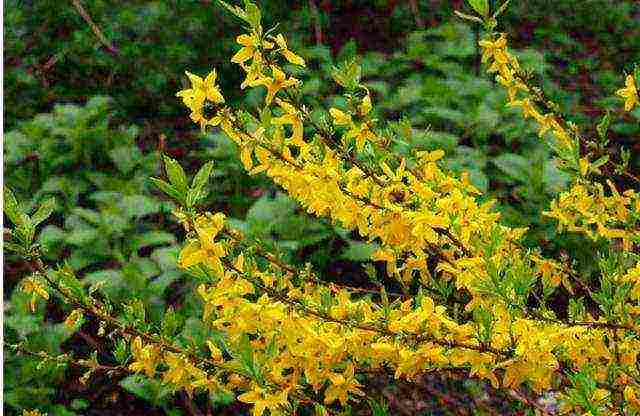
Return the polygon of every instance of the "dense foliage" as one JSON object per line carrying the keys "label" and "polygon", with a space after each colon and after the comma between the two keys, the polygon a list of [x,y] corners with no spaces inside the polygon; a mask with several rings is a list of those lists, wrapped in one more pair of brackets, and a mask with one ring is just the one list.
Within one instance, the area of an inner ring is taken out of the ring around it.
{"label": "dense foliage", "polygon": [[[212,48],[183,42],[183,23],[174,33],[131,24],[129,33],[118,26],[137,18],[162,26],[181,12],[187,21],[220,29],[222,7],[202,15],[197,7],[146,2],[123,11],[103,9],[110,22],[105,32],[115,45],[128,44],[118,36],[149,36],[148,41],[177,51],[99,47],[96,61],[76,59],[94,51],[95,35],[88,26],[74,32],[76,41],[54,55],[61,74],[85,75],[56,80],[48,98],[24,94],[43,94],[31,72],[21,62],[10,68],[5,99],[29,105],[9,109],[5,164],[10,192],[5,194],[5,214],[15,228],[5,247],[23,257],[9,256],[6,291],[5,405],[10,409],[39,408],[57,415],[91,410],[87,389],[64,382],[82,376],[83,383],[105,383],[116,398],[125,391],[170,414],[198,405],[237,411],[234,394],[258,413],[314,408],[318,412],[358,411],[363,386],[393,376],[418,386],[420,374],[445,368],[444,380],[461,373],[475,381],[456,390],[488,389],[504,403],[474,404],[504,410],[563,403],[564,409],[603,414],[637,406],[637,255],[638,237],[637,158],[627,150],[638,130],[634,73],[622,88],[619,71],[633,68],[624,60],[611,60],[617,67],[605,69],[590,61],[564,72],[592,74],[596,88],[580,96],[564,93],[547,76],[567,82],[549,62],[564,58],[523,50],[512,54],[487,19],[480,50],[471,25],[451,22],[410,33],[390,51],[358,54],[357,42],[346,43],[335,57],[326,45],[298,49],[277,30],[266,35],[262,28],[293,18],[275,3],[262,22],[257,8],[227,7],[249,27],[236,48],[229,33],[220,43],[233,62],[198,53]],[[144,122],[144,131],[119,121],[176,114],[178,102],[165,98],[185,65],[204,76],[213,65],[221,69],[205,78],[189,74],[190,86],[179,94],[198,124],[222,127],[223,132],[208,131],[186,146],[162,135],[171,123]],[[56,11],[9,8],[15,56],[24,55],[22,31],[44,15],[59,20]],[[572,65],[582,46],[564,38],[564,19],[552,20],[537,36],[559,43]],[[83,105],[57,105],[48,113],[25,119],[54,101],[93,93],[107,90],[116,100],[96,96]],[[596,101],[612,111],[596,126],[580,107]],[[623,1],[609,13],[610,24],[623,22],[637,10]],[[637,38],[624,35],[634,29],[619,23],[611,36],[625,39],[615,47],[632,49]],[[506,90],[477,72],[479,51]],[[387,411],[382,392],[372,393],[366,406],[374,413]],[[247,72],[243,93],[232,92],[243,81],[230,66],[238,64]],[[573,121],[592,124],[579,133],[560,109],[571,111]],[[105,89],[93,85],[101,79],[100,66],[110,67]],[[136,71],[144,59],[162,65],[151,71]],[[538,128],[553,133],[552,147],[538,137]],[[620,99],[610,97],[616,88],[630,114],[621,118]],[[186,162],[190,178],[174,159],[160,156],[163,151]],[[474,11],[486,16],[483,1],[471,1]],[[533,20],[536,14],[518,7],[511,10]],[[313,13],[305,8],[302,22],[311,26]],[[308,217],[296,201],[321,218]],[[177,241],[186,235],[187,244],[181,253]],[[102,395],[96,408],[111,406]],[[408,17],[402,9],[390,20]],[[180,58],[167,66],[165,56]]]}

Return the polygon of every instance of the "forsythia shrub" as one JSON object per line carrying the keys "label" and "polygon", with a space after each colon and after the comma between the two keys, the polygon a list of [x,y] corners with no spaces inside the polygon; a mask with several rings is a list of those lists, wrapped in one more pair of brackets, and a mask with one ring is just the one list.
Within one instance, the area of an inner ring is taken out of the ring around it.
{"label": "forsythia shrub", "polygon": [[[175,338],[170,312],[159,329],[146,323],[144,309],[132,301],[123,320],[113,318],[114,305],[86,290],[67,268],[47,269],[34,242],[35,227],[48,214],[40,210],[30,217],[22,212],[10,192],[5,191],[5,210],[14,227],[12,248],[30,259],[35,272],[21,288],[32,295],[32,305],[56,295],[75,308],[66,320],[70,327],[90,318],[125,341],[113,354],[120,365],[112,367],[84,359],[88,373],[126,371],[157,378],[172,389],[232,394],[253,406],[253,415],[295,413],[298,409],[312,408],[319,414],[337,414],[365,396],[366,375],[380,371],[410,381],[427,372],[454,373],[489,382],[497,389],[511,391],[528,406],[539,408],[538,397],[553,392],[565,414],[637,414],[640,410],[640,195],[636,190],[640,181],[629,169],[630,153],[622,151],[616,160],[606,151],[608,118],[597,126],[598,138],[591,140],[536,86],[508,48],[506,35],[495,31],[496,20],[507,4],[493,13],[485,0],[468,1],[479,16],[458,13],[460,17],[485,26],[481,58],[498,84],[509,92],[507,105],[521,109],[522,115],[537,125],[541,140],[548,140],[560,168],[572,177],[570,185],[541,215],[555,220],[559,231],[579,233],[604,244],[596,277],[581,275],[568,255],[556,260],[543,251],[524,247],[521,241],[526,230],[502,225],[498,214],[463,173],[459,178],[439,165],[444,151],[419,151],[404,159],[389,152],[390,140],[371,115],[374,101],[367,87],[361,84],[357,64],[335,69],[334,79],[344,90],[345,108],[309,108],[301,91],[305,60],[290,49],[282,32],[262,28],[260,9],[247,0],[243,9],[220,2],[245,24],[246,32],[238,36],[239,51],[230,59],[247,75],[239,88],[264,91],[264,105],[258,111],[227,107],[214,69],[204,77],[187,72],[190,86],[176,94],[190,110],[190,118],[204,130],[217,126],[236,143],[243,165],[252,174],[265,173],[304,208],[380,245],[370,259],[386,265],[386,273],[370,268],[371,277],[393,279],[401,293],[389,293],[382,283],[378,291],[327,283],[309,267],[297,270],[229,225],[224,214],[203,212],[199,206],[212,166],[207,163],[190,183],[177,162],[164,158],[168,181],[154,178],[154,182],[181,206],[175,213],[189,238],[180,255],[179,265],[201,282],[196,291],[204,306],[202,319],[208,338],[201,346]],[[627,112],[638,106],[637,70],[618,92]]]}

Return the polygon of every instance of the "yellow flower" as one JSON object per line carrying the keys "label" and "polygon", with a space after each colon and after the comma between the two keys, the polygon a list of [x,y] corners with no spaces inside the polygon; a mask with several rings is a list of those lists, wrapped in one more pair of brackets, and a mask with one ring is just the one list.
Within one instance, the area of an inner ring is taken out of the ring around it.
{"label": "yellow flower", "polygon": [[226,254],[224,246],[220,243],[213,241],[223,226],[224,220],[224,214],[218,213],[210,217],[199,217],[196,221],[195,227],[198,237],[198,239],[189,243],[181,252],[179,258],[179,263],[181,267],[186,268],[199,264],[204,264],[208,266],[219,275],[224,275],[224,270],[220,258]]}
{"label": "yellow flower", "polygon": [[279,52],[290,62],[297,65],[304,67],[305,63],[304,59],[292,52],[287,48],[286,40],[282,34],[278,34],[275,39],[277,44],[280,48]]}
{"label": "yellow flower", "polygon": [[631,75],[627,75],[625,83],[625,88],[621,89],[616,92],[617,95],[625,99],[625,111],[631,111],[635,105],[639,105],[639,99],[634,77]]}
{"label": "yellow flower", "polygon": [[270,104],[279,90],[298,85],[300,83],[296,78],[292,77],[287,78],[284,72],[274,65],[272,65],[271,68],[273,77],[267,77],[263,76],[248,84],[252,87],[262,85],[267,88],[266,106]]}
{"label": "yellow flower", "polygon": [[[244,34],[237,37],[236,40],[237,43],[243,46],[231,59],[231,62],[238,63],[243,63],[251,58],[258,59],[262,56],[259,51],[260,41],[254,34],[250,35]],[[262,48],[267,49],[271,49],[273,46],[272,42],[264,41],[262,43]]]}
{"label": "yellow flower", "polygon": [[222,353],[220,350],[212,341],[208,340],[206,343],[210,351],[211,357],[214,361],[218,362],[222,361],[223,358]]}
{"label": "yellow flower", "polygon": [[482,40],[478,43],[483,49],[482,62],[486,62],[492,58],[497,62],[501,64],[506,64],[508,61],[507,55],[505,54],[506,44],[506,38],[504,34],[501,34],[499,38],[494,41],[486,40]]}
{"label": "yellow flower", "polygon": [[358,106],[358,111],[361,117],[369,113],[372,109],[372,104],[370,95],[367,94],[362,100],[360,104]]}
{"label": "yellow flower", "polygon": [[204,131],[207,124],[216,125],[221,122],[213,117],[211,120],[207,119],[204,108],[206,104],[210,103],[217,104],[221,104],[225,102],[224,98],[215,84],[216,78],[216,72],[214,68],[204,79],[187,71],[186,74],[190,80],[191,84],[191,88],[179,91],[176,96],[182,98],[183,102],[191,111],[190,117],[195,123],[199,123]]}
{"label": "yellow flower", "polygon": [[329,375],[329,380],[331,381],[331,385],[326,389],[324,402],[327,404],[333,403],[336,399],[340,401],[342,405],[346,405],[348,402],[348,394],[350,393],[362,396],[366,394],[359,389],[362,385],[355,379],[355,370],[353,364],[349,363],[343,374],[333,374]]}
{"label": "yellow flower", "polygon": [[303,124],[295,108],[291,104],[277,98],[275,100],[278,105],[284,110],[285,114],[279,117],[272,118],[271,122],[275,125],[291,125],[292,129],[291,144],[298,146],[304,146],[303,135]]}
{"label": "yellow flower", "polygon": [[36,308],[36,302],[38,297],[39,297],[45,300],[49,300],[49,294],[39,282],[33,277],[29,277],[24,280],[22,284],[21,288],[23,292],[31,294],[32,296],[29,303],[32,312],[35,312]]}
{"label": "yellow flower", "polygon": [[134,361],[129,366],[129,370],[136,372],[144,372],[149,377],[154,377],[156,370],[156,368],[159,364],[161,356],[158,346],[151,344],[144,346],[141,337],[136,337],[131,344],[131,351]]}
{"label": "yellow flower", "polygon": [[430,151],[420,151],[416,152],[416,156],[420,159],[421,162],[425,163],[430,162],[434,162],[438,160],[443,158],[445,156],[445,152],[441,149],[436,149],[438,150]]}
{"label": "yellow flower", "polygon": [[358,152],[362,151],[366,142],[369,141],[374,141],[376,138],[375,134],[371,131],[369,127],[369,123],[364,122],[357,126],[353,126],[345,135],[345,139],[355,138],[356,148]]}
{"label": "yellow flower", "polygon": [[185,72],[191,83],[191,88],[182,90],[175,94],[176,96],[181,97],[185,105],[189,106],[195,102],[202,101],[203,105],[205,99],[217,104],[220,104],[225,102],[224,98],[215,84],[217,75],[215,68],[205,77],[204,81],[201,77],[186,71]]}
{"label": "yellow flower", "polygon": [[334,121],[334,124],[338,126],[346,125],[350,125],[352,122],[351,117],[352,116],[336,108],[330,108],[329,111]]}
{"label": "yellow flower", "polygon": [[250,403],[254,405],[252,416],[262,416],[265,410],[269,409],[272,414],[277,411],[279,407],[287,404],[288,391],[285,390],[281,392],[270,394],[262,388],[255,386],[251,391],[240,395],[237,397],[239,401],[246,403]]}

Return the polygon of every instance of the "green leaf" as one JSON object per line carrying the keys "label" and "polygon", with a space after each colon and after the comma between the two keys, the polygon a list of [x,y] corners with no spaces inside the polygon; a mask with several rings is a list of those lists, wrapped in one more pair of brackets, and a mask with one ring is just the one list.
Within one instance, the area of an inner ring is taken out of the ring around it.
{"label": "green leaf", "polygon": [[150,181],[164,193],[169,196],[175,199],[182,204],[186,203],[185,202],[184,196],[172,185],[163,180],[156,178],[150,178]]}
{"label": "green leaf", "polygon": [[157,213],[160,211],[160,203],[156,199],[143,195],[129,195],[124,197],[118,202],[118,206],[122,209],[125,217],[130,218],[138,218]]}
{"label": "green leaf", "polygon": [[11,189],[4,185],[4,211],[8,218],[13,222],[16,227],[20,227],[24,225],[24,215],[21,211],[18,203]]}
{"label": "green leaf", "polygon": [[77,410],[83,410],[88,408],[90,404],[86,399],[74,399],[70,404],[72,409]]}
{"label": "green leaf", "polygon": [[55,197],[51,197],[44,201],[33,215],[31,218],[33,225],[36,226],[44,221],[51,215],[54,210],[56,206],[56,201]]}
{"label": "green leaf", "polygon": [[68,233],[65,239],[66,243],[80,247],[89,245],[90,244],[97,239],[100,238],[100,234],[98,230],[94,228],[86,227],[81,228],[77,228],[73,229],[70,233]]}
{"label": "green leaf", "polygon": [[187,176],[182,168],[178,162],[171,158],[163,154],[163,158],[168,178],[170,182],[181,195],[186,195],[188,188]]}
{"label": "green leaf", "polygon": [[129,357],[128,348],[127,342],[123,339],[119,339],[116,344],[116,346],[113,355],[117,362],[122,365],[126,364]]}
{"label": "green leaf", "polygon": [[150,379],[140,374],[136,374],[127,377],[119,383],[122,388],[131,393],[157,406],[164,404],[171,393],[171,389],[169,387],[165,386],[158,380]]}
{"label": "green leaf", "polygon": [[569,175],[558,168],[556,164],[553,160],[548,160],[544,162],[543,169],[543,175],[542,180],[546,190],[552,193],[560,192],[561,190],[565,189],[570,180]]}
{"label": "green leaf", "polygon": [[354,58],[337,67],[333,67],[331,74],[334,80],[341,86],[350,91],[355,90],[360,84],[361,73],[362,73],[361,67]]}
{"label": "green leaf", "polygon": [[207,195],[208,191],[207,192],[206,186],[211,175],[213,170],[213,162],[210,161],[203,165],[197,173],[194,178],[190,189],[187,195],[187,207],[191,207],[193,206]]}
{"label": "green leaf", "polygon": [[246,14],[247,16],[247,20],[254,29],[258,29],[260,27],[261,19],[261,13],[259,8],[252,2],[248,0],[244,0]]}
{"label": "green leaf", "polygon": [[133,170],[142,158],[142,154],[137,146],[133,145],[120,146],[113,149],[108,152],[110,158],[121,173],[126,175]]}
{"label": "green leaf", "polygon": [[16,228],[14,234],[26,248],[30,246],[35,235],[35,227],[31,220],[21,209],[13,193],[6,185],[4,188],[4,211],[11,222],[13,222]]}
{"label": "green leaf", "polygon": [[502,171],[513,179],[522,182],[526,181],[530,176],[531,164],[525,157],[512,153],[505,153],[493,159],[492,162]]}
{"label": "green leaf", "polygon": [[139,234],[132,237],[130,243],[132,248],[137,251],[141,248],[175,243],[175,236],[169,233],[161,231],[150,231],[145,233]]}
{"label": "green leaf", "polygon": [[605,115],[603,116],[601,120],[597,125],[597,131],[599,136],[602,140],[606,140],[607,132],[608,131],[611,120],[611,115],[610,111],[607,111]]}
{"label": "green leaf", "polygon": [[467,3],[479,14],[483,16],[487,16],[489,12],[489,7],[488,0],[467,0]]}
{"label": "green leaf", "polygon": [[173,336],[176,332],[180,324],[180,321],[178,316],[172,307],[168,307],[166,311],[162,320],[161,325],[162,335],[166,337]]}
{"label": "green leaf", "polygon": [[219,3],[230,12],[237,17],[244,21],[248,23],[251,23],[249,19],[248,18],[247,14],[244,10],[237,6],[233,6],[229,4],[222,0],[218,0]]}

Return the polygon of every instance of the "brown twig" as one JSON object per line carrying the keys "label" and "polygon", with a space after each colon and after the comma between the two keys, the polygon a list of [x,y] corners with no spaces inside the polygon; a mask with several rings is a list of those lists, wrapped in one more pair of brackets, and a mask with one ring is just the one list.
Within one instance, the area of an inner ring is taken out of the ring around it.
{"label": "brown twig", "polygon": [[99,27],[95,24],[93,20],[81,3],[80,0],[71,0],[72,4],[84,20],[90,27],[95,35],[98,39],[102,45],[106,47],[108,51],[115,55],[119,55],[119,50],[107,39]]}

